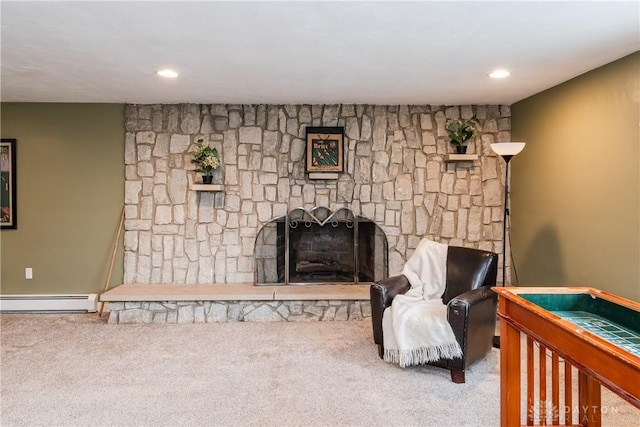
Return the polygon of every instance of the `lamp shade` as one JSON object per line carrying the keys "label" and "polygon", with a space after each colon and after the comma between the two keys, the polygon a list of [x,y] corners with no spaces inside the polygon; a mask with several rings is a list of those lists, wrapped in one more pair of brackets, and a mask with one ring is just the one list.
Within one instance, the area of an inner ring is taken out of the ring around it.
{"label": "lamp shade", "polygon": [[494,143],[490,144],[492,150],[497,154],[501,156],[512,156],[516,155],[522,151],[527,143],[521,142],[501,142],[499,143]]}

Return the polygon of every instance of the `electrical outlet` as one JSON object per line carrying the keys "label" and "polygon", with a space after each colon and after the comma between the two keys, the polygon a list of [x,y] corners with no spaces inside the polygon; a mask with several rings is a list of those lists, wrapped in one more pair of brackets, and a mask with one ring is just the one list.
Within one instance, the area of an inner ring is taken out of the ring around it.
{"label": "electrical outlet", "polygon": [[33,269],[29,267],[28,267],[26,268],[25,269],[25,279],[32,279],[33,277]]}

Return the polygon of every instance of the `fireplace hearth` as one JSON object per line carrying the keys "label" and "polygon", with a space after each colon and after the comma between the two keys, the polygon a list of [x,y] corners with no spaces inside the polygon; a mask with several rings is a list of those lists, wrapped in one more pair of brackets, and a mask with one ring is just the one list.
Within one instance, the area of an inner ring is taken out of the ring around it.
{"label": "fireplace hearth", "polygon": [[277,218],[265,225],[256,238],[255,253],[256,277],[255,281],[256,285],[335,284],[361,284],[379,280],[387,276],[387,241],[384,233],[376,223],[358,216],[348,209],[342,208],[334,212],[324,207],[317,207],[310,211],[300,208],[293,210],[283,217]]}

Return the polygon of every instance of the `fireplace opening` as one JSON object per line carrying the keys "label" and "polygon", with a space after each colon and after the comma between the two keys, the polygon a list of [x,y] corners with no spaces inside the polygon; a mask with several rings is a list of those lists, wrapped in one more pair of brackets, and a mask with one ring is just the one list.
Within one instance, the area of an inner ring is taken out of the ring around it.
{"label": "fireplace opening", "polygon": [[325,281],[338,282],[353,282],[355,278],[354,239],[354,227],[349,228],[345,222],[336,222],[330,229],[324,230],[322,226],[316,223],[309,223],[298,225],[290,235],[289,255],[290,259],[289,266],[289,280],[293,282]]}
{"label": "fireplace opening", "polygon": [[385,234],[374,222],[353,214],[350,210],[343,208],[333,212],[322,206],[309,211],[300,208],[292,211],[284,217],[278,218],[265,225],[256,238],[255,252],[256,284],[341,284],[368,283],[387,277],[387,243]]}

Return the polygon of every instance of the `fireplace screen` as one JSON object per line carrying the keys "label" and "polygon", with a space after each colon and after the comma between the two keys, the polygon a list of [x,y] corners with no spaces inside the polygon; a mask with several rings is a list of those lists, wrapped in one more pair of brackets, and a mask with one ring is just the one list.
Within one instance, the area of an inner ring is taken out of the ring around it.
{"label": "fireplace screen", "polygon": [[300,208],[292,211],[284,217],[278,218],[265,225],[256,238],[255,252],[256,284],[337,284],[362,283],[377,281],[387,276],[387,243],[385,234],[375,223],[354,214],[345,207],[333,212],[322,206],[309,211]]}

